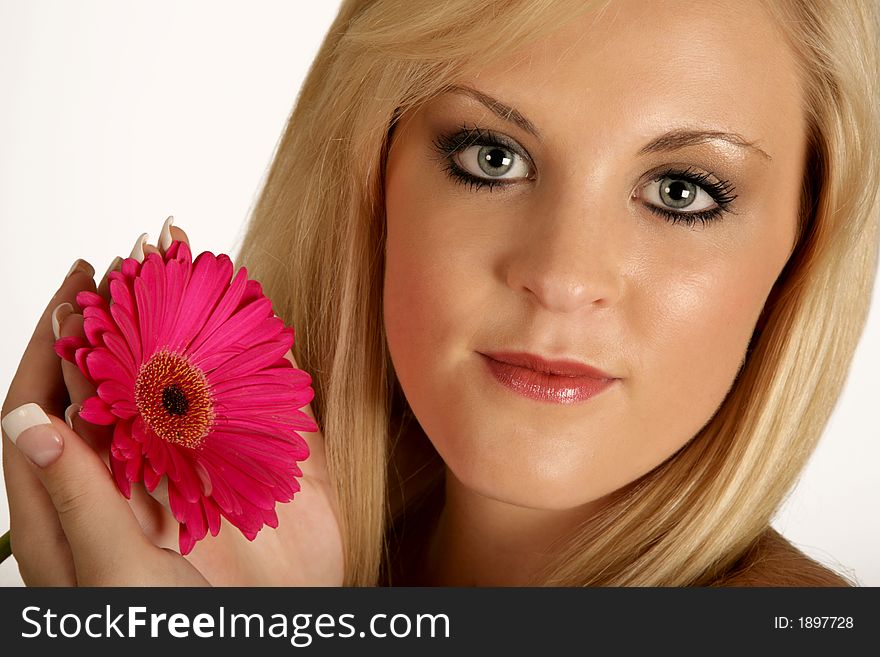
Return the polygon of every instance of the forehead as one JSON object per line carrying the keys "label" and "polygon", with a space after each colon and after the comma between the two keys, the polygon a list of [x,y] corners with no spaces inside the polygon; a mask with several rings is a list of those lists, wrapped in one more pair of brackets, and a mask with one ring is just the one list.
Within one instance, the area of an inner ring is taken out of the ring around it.
{"label": "forehead", "polygon": [[673,127],[731,131],[743,134],[771,152],[796,143],[802,131],[800,106],[801,92],[794,59],[782,33],[759,0],[744,0],[740,2],[613,0],[597,10],[589,11],[561,29],[521,49],[511,45],[511,55],[474,75],[468,83],[521,110],[550,139],[570,140],[573,133],[617,135],[640,142]]}

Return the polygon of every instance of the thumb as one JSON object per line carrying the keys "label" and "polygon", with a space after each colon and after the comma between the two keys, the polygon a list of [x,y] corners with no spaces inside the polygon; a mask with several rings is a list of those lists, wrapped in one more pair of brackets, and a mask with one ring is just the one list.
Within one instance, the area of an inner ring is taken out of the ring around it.
{"label": "thumb", "polygon": [[113,561],[123,566],[125,555],[140,542],[147,541],[128,504],[116,487],[109,471],[97,453],[76,433],[64,421],[46,414],[38,404],[28,403],[13,410],[2,418],[2,427],[16,447],[36,466],[36,474],[50,495],[71,548],[78,576],[85,570],[94,575],[94,569],[105,570],[113,567]]}

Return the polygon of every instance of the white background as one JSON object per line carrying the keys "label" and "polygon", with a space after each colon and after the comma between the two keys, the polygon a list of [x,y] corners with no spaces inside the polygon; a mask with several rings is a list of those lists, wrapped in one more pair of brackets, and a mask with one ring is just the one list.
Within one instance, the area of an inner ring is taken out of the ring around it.
{"label": "white background", "polygon": [[[338,2],[220,2],[0,1],[0,275],[3,309],[0,327],[0,392],[4,397],[36,322],[73,261],[81,256],[94,265],[99,278],[114,255],[128,255],[139,232],[149,232],[152,244],[169,213],[191,238],[194,251],[232,252],[236,249],[247,216],[306,71],[336,13]],[[876,476],[880,453],[877,393],[880,388],[880,321],[876,299],[844,393],[818,449],[800,483],[774,523],[783,534],[815,558],[856,575],[863,585],[880,585],[880,477]],[[16,565],[11,558],[0,566],[0,585],[21,585]],[[9,528],[5,488],[0,488],[0,534]]]}

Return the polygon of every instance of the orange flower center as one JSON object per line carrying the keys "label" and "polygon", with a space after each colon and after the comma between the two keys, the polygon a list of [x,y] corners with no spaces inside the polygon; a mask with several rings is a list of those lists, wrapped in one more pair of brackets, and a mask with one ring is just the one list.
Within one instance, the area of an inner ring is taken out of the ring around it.
{"label": "orange flower center", "polygon": [[135,399],[139,412],[148,426],[159,436],[170,443],[190,448],[198,447],[210,431],[214,418],[214,406],[210,387],[204,373],[192,364],[183,356],[163,349],[155,353],[141,365],[135,384]]}

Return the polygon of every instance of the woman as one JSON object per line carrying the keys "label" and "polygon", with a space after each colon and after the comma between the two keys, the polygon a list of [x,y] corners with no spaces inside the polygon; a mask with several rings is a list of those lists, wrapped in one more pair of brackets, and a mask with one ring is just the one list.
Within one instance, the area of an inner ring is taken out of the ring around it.
{"label": "woman", "polygon": [[[876,3],[741,2],[729,7],[682,2],[673,12],[638,2],[470,2],[447,3],[345,2],[302,89],[238,256],[299,336],[290,358],[314,376],[315,398],[310,409],[322,432],[305,435],[312,450],[295,504],[279,506],[281,524],[249,543],[230,530],[200,543],[186,559],[166,549],[176,545],[170,515],[141,490],[130,505],[112,491],[99,457],[57,418],[49,420],[64,441],[42,444],[45,468],[26,463],[22,424],[16,451],[3,441],[15,550],[26,583],[157,583],[517,585],[843,585],[846,581],[803,556],[768,527],[770,519],[805,464],[834,406],[865,318],[877,263],[878,172],[878,35]],[[4,417],[26,402],[65,398],[44,389],[58,367],[50,348],[52,310],[95,282],[74,274],[49,304],[4,404]],[[66,365],[63,383],[73,403],[94,393]],[[82,316],[75,312],[61,321],[61,335],[82,333]],[[167,226],[163,242],[186,235]],[[93,429],[73,424],[87,440]]]}

